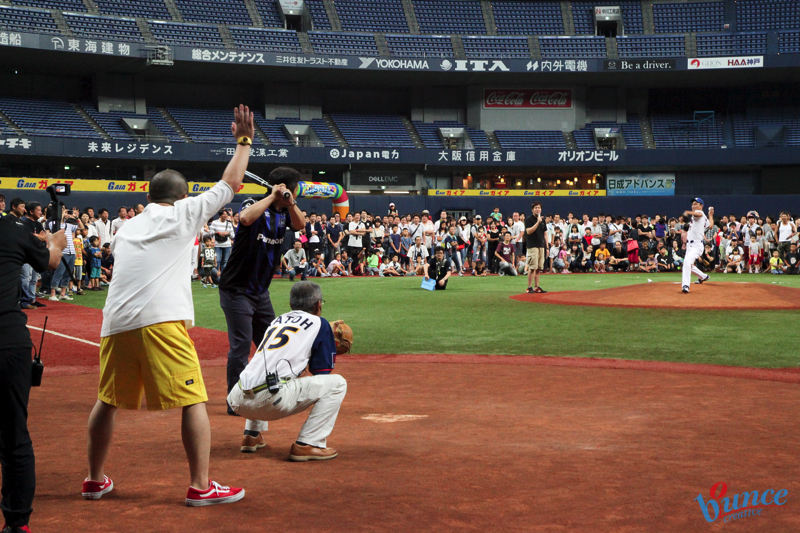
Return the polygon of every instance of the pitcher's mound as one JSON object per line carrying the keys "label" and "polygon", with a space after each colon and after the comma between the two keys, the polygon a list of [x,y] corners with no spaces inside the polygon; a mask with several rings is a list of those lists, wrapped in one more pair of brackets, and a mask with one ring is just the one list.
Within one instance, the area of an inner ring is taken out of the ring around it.
{"label": "pitcher's mound", "polygon": [[680,283],[661,282],[659,283],[643,283],[615,288],[586,291],[566,291],[541,294],[523,294],[511,296],[514,300],[564,305],[644,308],[726,309],[739,310],[800,310],[800,289],[764,283],[756,283],[707,282],[701,285],[692,284],[689,295],[682,293]]}

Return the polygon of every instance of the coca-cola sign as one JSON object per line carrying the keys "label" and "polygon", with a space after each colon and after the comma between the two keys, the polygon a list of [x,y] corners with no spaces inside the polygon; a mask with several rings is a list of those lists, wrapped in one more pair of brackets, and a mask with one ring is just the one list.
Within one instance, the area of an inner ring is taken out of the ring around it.
{"label": "coca-cola sign", "polygon": [[549,109],[561,109],[572,108],[572,89],[484,89],[484,108],[491,109],[524,108]]}

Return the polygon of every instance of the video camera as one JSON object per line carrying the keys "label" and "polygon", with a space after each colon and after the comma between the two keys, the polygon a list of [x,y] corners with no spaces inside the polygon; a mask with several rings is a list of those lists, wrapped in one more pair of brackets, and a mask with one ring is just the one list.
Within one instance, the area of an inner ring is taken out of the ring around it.
{"label": "video camera", "polygon": [[62,211],[63,203],[59,202],[58,196],[69,196],[71,193],[71,185],[66,183],[57,183],[49,186],[45,189],[50,194],[51,201],[49,206],[51,215],[47,222],[53,221],[56,224],[60,224],[62,217]]}

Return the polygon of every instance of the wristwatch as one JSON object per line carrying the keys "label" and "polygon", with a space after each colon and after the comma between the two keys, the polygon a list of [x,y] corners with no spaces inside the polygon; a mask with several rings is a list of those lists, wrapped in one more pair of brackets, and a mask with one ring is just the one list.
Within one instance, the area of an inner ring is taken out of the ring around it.
{"label": "wristwatch", "polygon": [[245,146],[251,146],[252,144],[252,139],[246,136],[241,137],[237,139],[237,144]]}

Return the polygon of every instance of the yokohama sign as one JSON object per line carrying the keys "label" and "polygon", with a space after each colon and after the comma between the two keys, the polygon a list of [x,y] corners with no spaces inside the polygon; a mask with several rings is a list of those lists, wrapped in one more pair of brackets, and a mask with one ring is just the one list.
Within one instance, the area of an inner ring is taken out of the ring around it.
{"label": "yokohama sign", "polygon": [[484,109],[530,108],[545,109],[572,108],[572,89],[566,89],[484,89]]}

